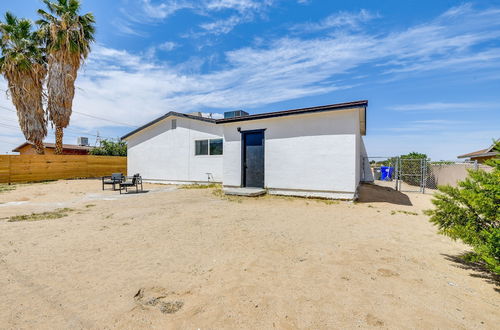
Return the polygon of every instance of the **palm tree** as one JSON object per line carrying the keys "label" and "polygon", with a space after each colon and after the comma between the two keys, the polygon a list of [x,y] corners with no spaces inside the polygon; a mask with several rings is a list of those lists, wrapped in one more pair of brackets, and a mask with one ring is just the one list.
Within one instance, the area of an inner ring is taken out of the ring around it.
{"label": "palm tree", "polygon": [[12,98],[13,103],[16,108],[20,127],[27,141],[33,143],[38,154],[44,154],[43,141],[47,134],[47,123],[45,113],[42,106],[43,84],[46,74],[44,54],[40,41],[36,33],[32,31],[32,22],[26,19],[19,19],[8,11],[5,15],[5,22],[0,22],[0,47],[1,51],[0,64],[0,71],[8,81],[8,90]]}
{"label": "palm tree", "polygon": [[49,13],[39,8],[38,13],[42,18],[36,22],[40,27],[40,34],[46,44],[46,48],[48,64],[48,79],[47,83],[48,97],[48,104],[47,108],[50,119],[56,127],[56,143],[55,154],[62,154],[63,131],[69,124],[72,111],[72,106],[78,69],[90,52],[90,45],[94,41],[95,27],[95,20],[92,12],[79,16],[81,5],[79,0],[42,0],[47,6]]}

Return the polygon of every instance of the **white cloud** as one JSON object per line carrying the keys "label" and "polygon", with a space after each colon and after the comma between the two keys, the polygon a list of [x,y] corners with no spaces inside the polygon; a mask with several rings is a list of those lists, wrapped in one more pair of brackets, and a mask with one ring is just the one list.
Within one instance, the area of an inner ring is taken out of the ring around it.
{"label": "white cloud", "polygon": [[500,109],[500,107],[497,103],[479,102],[430,102],[428,103],[412,104],[408,104],[396,105],[389,107],[390,110],[403,111],[465,111],[472,110],[470,111],[489,109]]}
{"label": "white cloud", "polygon": [[[185,112],[197,110],[207,112],[207,108],[226,109],[249,108],[302,97],[322,94],[350,87],[350,80],[347,74],[364,65],[381,65],[382,72],[423,63],[431,66],[435,62],[447,61],[451,66],[457,58],[469,58],[471,64],[477,63],[485,64],[470,47],[494,39],[500,31],[500,13],[493,11],[463,10],[459,19],[454,18],[451,24],[442,16],[427,24],[384,35],[374,35],[363,32],[348,32],[314,39],[286,38],[274,40],[264,46],[247,47],[226,52],[224,69],[202,73],[198,71],[184,71],[189,65],[174,66],[151,61],[138,55],[101,46],[97,47],[92,54],[85,71],[78,80],[79,92],[75,104],[83,111],[92,111],[96,114],[110,112],[115,117],[121,114],[133,114],[134,123],[142,123],[170,110]],[[461,107],[458,103],[445,104],[431,103],[423,106],[429,108]],[[82,122],[86,127],[104,124],[90,120]],[[500,68],[500,62],[493,60],[486,63],[491,67]],[[467,70],[468,66],[456,65],[455,70]],[[478,16],[482,18],[483,26],[475,25]],[[398,110],[412,109],[407,105],[399,106]],[[466,104],[469,108],[479,104]],[[460,25],[460,34],[455,31]]]}
{"label": "white cloud", "polygon": [[225,19],[219,20],[209,23],[204,23],[199,26],[208,33],[217,34],[226,34],[233,30],[235,26],[239,25],[242,22],[247,19],[240,16],[235,15]]}
{"label": "white cloud", "polygon": [[[432,22],[385,35],[374,35],[363,32],[347,32],[314,39],[288,38],[277,39],[264,46],[240,48],[225,53],[225,64],[223,69],[204,73],[183,71],[182,65],[175,67],[160,63],[154,63],[138,56],[123,51],[99,47],[94,51],[85,73],[77,82],[82,91],[78,95],[76,104],[85,109],[95,109],[97,113],[106,111],[130,113],[134,113],[135,122],[144,122],[168,110],[189,111],[210,108],[228,109],[256,107],[280,101],[321,94],[350,87],[348,74],[364,65],[380,65],[380,71],[389,74],[392,70],[423,65],[439,68],[433,64],[445,61],[456,70],[467,70],[468,66],[455,64],[457,59],[467,59],[470,64],[486,65],[471,47],[495,39],[499,31],[500,13],[468,10],[460,18],[459,22],[448,22],[442,16]],[[413,105],[414,108],[460,108],[477,106],[479,104],[431,103],[426,105]],[[500,61],[492,60],[486,64],[500,69]],[[484,27],[473,23],[479,15],[484,20]],[[412,110],[411,105],[402,105],[395,110]],[[456,33],[456,25],[460,25],[460,33]],[[464,28],[469,23],[469,29]]]}
{"label": "white cloud", "polygon": [[143,9],[146,15],[152,18],[157,19],[164,19],[170,16],[176,12],[182,9],[190,9],[194,8],[194,4],[190,1],[174,0],[170,0],[164,1],[157,5],[151,3],[151,0],[142,0],[143,4]]}
{"label": "white cloud", "polygon": [[[224,54],[224,65],[213,71],[186,70],[193,67],[192,60],[200,67],[203,59],[195,58],[175,66],[149,59],[146,54],[140,55],[99,45],[95,47],[77,81],[77,91],[74,104],[74,110],[102,117],[113,118],[139,125],[171,110],[182,112],[199,111],[207,113],[229,109],[245,109],[308,96],[319,95],[351,87],[352,81],[350,77],[364,74],[362,68],[368,65],[389,76],[395,76],[398,70],[410,69],[415,73],[444,68],[448,70],[478,71],[485,68],[500,70],[500,61],[494,54],[500,54],[500,49],[493,43],[500,35],[500,11],[491,9],[480,11],[467,7],[461,7],[452,13],[446,13],[428,23],[384,35],[349,29],[326,36],[315,38],[281,38],[261,44],[229,51]],[[410,111],[441,109],[471,109],[481,103],[434,102],[420,105],[415,104],[394,106],[393,110]],[[75,115],[72,120],[72,126],[79,130],[96,129],[119,125],[101,120]],[[488,62],[484,61],[484,54],[490,54]],[[478,45],[482,45],[483,51],[476,51]],[[420,125],[439,125],[430,123],[420,123]]]}
{"label": "white cloud", "polygon": [[143,32],[133,28],[131,23],[128,21],[121,19],[117,19],[113,21],[113,25],[114,25],[116,29],[120,34],[134,36],[145,37],[147,34]]}
{"label": "white cloud", "polygon": [[[228,109],[256,107],[280,101],[321,94],[350,87],[348,74],[364,65],[379,66],[382,73],[390,74],[409,68],[418,72],[439,69],[445,64],[455,70],[465,70],[476,65],[487,66],[500,69],[500,62],[493,57],[486,64],[472,47],[495,39],[500,33],[500,13],[495,10],[478,11],[471,8],[463,8],[450,21],[445,18],[451,14],[447,13],[428,23],[384,35],[349,30],[326,37],[309,39],[295,38],[284,38],[271,41],[265,45],[241,48],[225,53],[225,64],[223,69],[203,73],[183,71],[193,65],[179,65],[175,67],[159,63],[153,64],[140,56],[99,46],[93,53],[85,75],[79,79],[79,86],[83,91],[78,102],[83,108],[104,111],[108,108],[114,108],[116,112],[135,113],[135,122],[144,122],[168,110],[189,111],[209,108]],[[473,103],[466,104],[433,102],[425,105],[412,105],[421,108],[470,108],[481,104]],[[213,8],[228,7],[233,2],[218,2]],[[411,105],[403,105],[394,110],[412,110]],[[484,52],[500,54],[500,50],[492,47]],[[475,24],[479,16],[482,20],[482,25]],[[466,60],[469,66],[460,65]],[[198,58],[198,66],[203,65]]]}
{"label": "white cloud", "polygon": [[[154,5],[150,0],[142,0],[142,6],[143,12],[146,16],[146,21],[151,20],[165,19],[183,9],[191,10],[200,15],[211,17],[216,13],[218,17],[209,22],[199,24],[203,31],[199,32],[189,33],[189,36],[202,36],[208,34],[225,34],[230,32],[235,26],[252,21],[259,15],[260,15],[268,8],[274,4],[275,0],[263,0],[259,1],[249,0],[202,0],[197,2],[181,0],[164,0]],[[130,25],[122,24],[117,26],[121,32],[131,34],[135,32]],[[135,18],[130,18],[136,23],[138,23]],[[125,12],[125,16],[129,16]]]}
{"label": "white cloud", "polygon": [[238,25],[252,21],[259,15],[265,12],[265,10],[274,4],[274,0],[257,1],[249,0],[210,0],[204,4],[203,10],[208,13],[212,11],[220,12],[224,10],[237,11],[229,16],[221,19],[217,19],[211,22],[200,24],[200,26],[204,31],[204,33],[194,33],[193,36],[208,34],[213,34],[217,35],[222,34],[226,34],[230,32]]}
{"label": "white cloud", "polygon": [[167,52],[172,50],[176,48],[178,45],[174,42],[168,41],[158,45],[157,49],[158,48],[159,49]]}
{"label": "white cloud", "polygon": [[318,22],[313,23],[311,22],[303,24],[298,24],[292,27],[292,30],[299,32],[315,32],[335,28],[348,28],[357,29],[363,24],[375,18],[379,18],[379,15],[371,13],[365,9],[361,9],[358,13],[342,12],[333,14]]}
{"label": "white cloud", "polygon": [[242,13],[250,11],[257,11],[265,7],[270,5],[274,1],[268,0],[259,1],[249,0],[209,0],[205,2],[204,7],[208,10],[219,10],[230,9],[238,11]]}
{"label": "white cloud", "polygon": [[262,0],[258,1],[250,0],[204,0],[198,1],[176,0],[164,0],[154,5],[150,0],[142,0],[142,5],[144,13],[151,18],[158,19],[164,19],[183,9],[189,9],[202,14],[206,15],[212,12],[219,12],[227,10],[235,11],[241,14],[247,14],[251,12],[259,12],[270,6],[274,3],[274,0]]}

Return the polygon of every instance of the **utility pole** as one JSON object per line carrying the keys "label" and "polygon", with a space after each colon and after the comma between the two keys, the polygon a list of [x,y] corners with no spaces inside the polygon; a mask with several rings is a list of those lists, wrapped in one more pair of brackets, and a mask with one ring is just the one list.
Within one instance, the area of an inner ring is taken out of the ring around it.
{"label": "utility pole", "polygon": [[101,138],[98,130],[96,136],[96,141],[95,145],[96,147],[100,147],[101,143]]}

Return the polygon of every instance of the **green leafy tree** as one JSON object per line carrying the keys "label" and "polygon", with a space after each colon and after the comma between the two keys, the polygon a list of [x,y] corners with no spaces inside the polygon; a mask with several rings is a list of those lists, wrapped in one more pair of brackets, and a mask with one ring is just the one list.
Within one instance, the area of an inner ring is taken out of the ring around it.
{"label": "green leafy tree", "polygon": [[[468,255],[469,260],[482,262],[495,273],[500,273],[500,157],[493,158],[485,163],[493,168],[491,172],[480,170],[469,170],[469,175],[465,180],[458,183],[458,187],[440,186],[439,190],[432,202],[436,207],[431,210],[427,210],[426,214],[430,216],[430,221],[439,228],[439,233],[450,237],[455,240],[459,239],[472,247],[474,252]],[[500,153],[500,141],[496,141],[494,150]]]}
{"label": "green leafy tree", "polygon": [[127,156],[127,147],[126,143],[122,141],[116,142],[106,140],[102,140],[99,147],[92,148],[89,153],[92,155],[113,156]]}

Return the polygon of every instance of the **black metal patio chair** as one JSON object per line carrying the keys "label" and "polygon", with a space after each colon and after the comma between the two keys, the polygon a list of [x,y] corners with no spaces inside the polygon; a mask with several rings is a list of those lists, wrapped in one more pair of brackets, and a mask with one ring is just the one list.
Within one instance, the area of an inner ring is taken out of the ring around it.
{"label": "black metal patio chair", "polygon": [[105,185],[112,185],[113,187],[113,191],[117,190],[116,189],[116,185],[124,181],[125,176],[121,173],[114,173],[110,176],[106,176],[102,177],[102,190],[105,190]]}
{"label": "black metal patio chair", "polygon": [[125,189],[126,192],[128,192],[128,188],[133,187],[135,186],[137,194],[139,191],[139,186],[140,184],[141,192],[143,191],[143,187],[142,178],[139,174],[134,174],[134,176],[130,177],[126,177],[126,181],[119,183],[119,186],[120,194],[122,194],[122,189]]}

